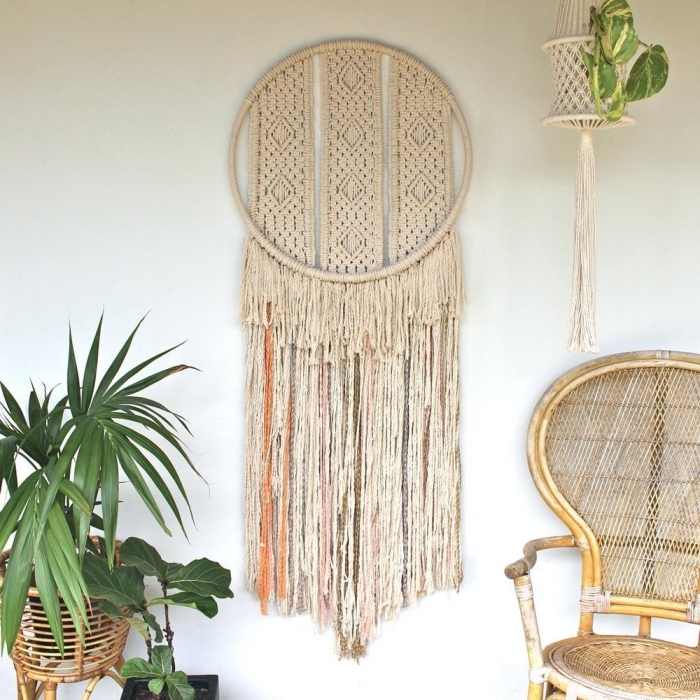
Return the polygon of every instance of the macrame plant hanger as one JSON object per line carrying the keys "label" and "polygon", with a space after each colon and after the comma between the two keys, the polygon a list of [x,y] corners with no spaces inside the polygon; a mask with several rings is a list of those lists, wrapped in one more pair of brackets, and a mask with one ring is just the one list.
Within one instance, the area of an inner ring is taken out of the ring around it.
{"label": "macrame plant hanger", "polygon": [[595,314],[596,294],[595,267],[596,223],[595,200],[595,165],[592,136],[594,130],[635,124],[635,120],[625,114],[618,122],[610,122],[598,116],[589,85],[588,75],[582,56],[582,50],[593,52],[594,38],[590,29],[590,6],[600,4],[589,0],[559,0],[550,38],[542,47],[550,56],[553,73],[552,101],[549,115],[543,120],[543,124],[572,128],[580,131],[580,136],[575,191],[574,234],[574,256],[571,305],[568,335],[568,350],[574,352],[598,352]]}
{"label": "macrame plant hanger", "polygon": [[[336,41],[302,49],[268,71],[248,95],[233,126],[230,167],[234,196],[248,227],[241,292],[241,316],[246,329],[246,450],[245,523],[247,587],[258,596],[263,614],[274,603],[283,615],[309,611],[318,628],[333,626],[339,655],[358,659],[381,623],[434,589],[458,587],[461,581],[458,341],[463,292],[456,216],[467,194],[471,164],[470,138],[464,116],[444,82],[411,54],[369,41]],[[236,147],[243,125],[249,121],[249,180],[247,203],[238,188]],[[458,125],[464,150],[464,178],[456,197],[453,190],[452,121]]]}

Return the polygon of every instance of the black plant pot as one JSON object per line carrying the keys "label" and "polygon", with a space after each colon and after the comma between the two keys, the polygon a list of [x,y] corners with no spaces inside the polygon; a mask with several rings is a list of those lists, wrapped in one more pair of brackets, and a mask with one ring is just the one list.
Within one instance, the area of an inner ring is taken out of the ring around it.
{"label": "black plant pot", "polygon": [[[199,700],[200,697],[210,700],[219,700],[218,675],[193,675],[188,677],[188,681],[195,689],[196,693],[195,700]],[[121,694],[121,700],[138,700],[150,698],[147,679],[128,678]],[[201,692],[206,689],[206,693]]]}

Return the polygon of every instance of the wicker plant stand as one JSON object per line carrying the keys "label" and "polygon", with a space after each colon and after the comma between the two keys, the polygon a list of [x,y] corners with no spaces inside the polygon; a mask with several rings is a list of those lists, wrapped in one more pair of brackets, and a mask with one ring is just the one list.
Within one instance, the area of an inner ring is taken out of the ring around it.
{"label": "wicker plant stand", "polygon": [[[65,652],[63,658],[56,645],[36,589],[30,588],[18,635],[11,653],[17,676],[18,700],[37,700],[43,695],[44,700],[55,700],[58,684],[88,681],[82,700],[87,700],[97,684],[103,677],[109,676],[123,688],[124,682],[118,673],[123,661],[123,651],[130,627],[125,619],[111,619],[94,608],[88,611],[88,625],[82,643],[67,611],[62,605]],[[7,561],[11,552],[7,551],[0,554],[0,581],[4,578]]]}

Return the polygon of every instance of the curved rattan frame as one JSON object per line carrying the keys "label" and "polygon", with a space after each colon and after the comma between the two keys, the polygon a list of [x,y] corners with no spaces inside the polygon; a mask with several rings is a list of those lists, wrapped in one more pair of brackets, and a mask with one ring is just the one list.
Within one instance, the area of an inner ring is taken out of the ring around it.
{"label": "curved rattan frame", "polygon": [[[550,418],[562,400],[576,388],[595,377],[622,369],[656,366],[673,367],[700,372],[700,354],[659,351],[641,351],[607,356],[576,367],[556,380],[544,394],[533,413],[528,432],[527,447],[528,463],[533,480],[542,498],[560,519],[570,528],[582,555],[582,587],[596,587],[601,585],[600,551],[598,542],[593,532],[559,492],[550,474],[545,452],[545,440]],[[610,613],[640,615],[687,621],[686,603],[611,596]],[[592,613],[583,612],[581,616],[581,630],[592,631]]]}
{"label": "curved rattan frame", "polygon": [[[268,70],[247,95],[233,125],[229,151],[229,170],[233,196],[250,234],[274,259],[296,272],[318,280],[343,283],[360,283],[379,280],[404,272],[431,252],[447,235],[453,226],[468,193],[472,167],[472,149],[470,133],[464,115],[455,98],[442,79],[421,61],[407,52],[378,42],[351,39],[325,42],[302,49],[290,55]],[[462,135],[464,158],[464,170],[461,185],[452,207],[441,225],[421,246],[398,262],[371,271],[349,274],[322,270],[303,263],[279,248],[266,237],[249,212],[240,190],[237,173],[237,146],[242,127],[258,95],[272,79],[291,65],[315,55],[344,48],[373,50],[421,68],[443,95],[452,112]]]}
{"label": "curved rattan frame", "polygon": [[[700,372],[700,354],[663,351],[641,351],[618,354],[600,358],[574,368],[560,377],[547,389],[534,410],[528,430],[527,453],[529,468],[536,487],[544,501],[571,531],[570,535],[533,540],[525,546],[523,558],[508,566],[505,573],[514,582],[526,639],[530,671],[527,700],[540,700],[544,697],[565,698],[558,690],[568,691],[566,696],[588,700],[606,700],[610,698],[676,697],[672,693],[665,695],[648,695],[603,682],[592,676],[585,677],[563,671],[555,656],[563,646],[585,648],[588,640],[596,639],[609,646],[610,652],[622,657],[636,640],[650,638],[652,618],[662,618],[686,622],[690,620],[687,604],[668,600],[626,597],[611,595],[605,610],[580,612],[579,637],[557,642],[542,650],[529,571],[536,563],[538,551],[559,547],[578,547],[582,558],[582,589],[596,589],[601,583],[601,564],[599,543],[591,530],[559,491],[550,472],[545,449],[547,431],[555,410],[570,393],[586,382],[605,374],[622,370],[649,367],[675,368]],[[605,635],[601,637],[593,636],[593,617],[598,612],[639,616],[639,637]],[[663,654],[673,656],[675,648],[698,657],[692,669],[696,675],[700,675],[700,650],[654,639]],[[677,695],[689,700],[700,700],[700,694]]]}

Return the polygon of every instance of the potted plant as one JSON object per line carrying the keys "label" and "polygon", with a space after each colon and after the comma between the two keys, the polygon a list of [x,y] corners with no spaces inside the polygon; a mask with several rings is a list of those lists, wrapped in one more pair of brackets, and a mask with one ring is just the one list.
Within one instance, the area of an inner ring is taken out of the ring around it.
{"label": "potted plant", "polygon": [[[111,618],[124,618],[142,635],[146,644],[147,658],[134,658],[125,662],[120,671],[122,677],[128,679],[121,700],[135,700],[140,697],[165,698],[172,700],[195,700],[195,689],[206,690],[206,700],[218,700],[218,676],[188,676],[182,671],[176,670],[173,646],[174,635],[169,610],[171,606],[188,607],[199,611],[210,619],[218,613],[218,607],[215,598],[230,598],[234,596],[230,589],[231,573],[219,564],[205,558],[195,560],[185,565],[164,561],[155,548],[141,539],[132,537],[124,541],[120,548],[121,567],[110,569],[105,558],[87,552],[83,564],[83,571],[90,595],[99,600],[98,608]],[[145,578],[156,579],[161,594],[147,600]],[[162,626],[153,611],[162,608],[164,622]]]}
{"label": "potted plant", "polygon": [[[110,569],[115,565],[116,535],[120,498],[120,479],[127,479],[162,529],[170,533],[153,491],[158,492],[182,529],[183,521],[173,489],[189,509],[188,499],[177,469],[166,448],[190,469],[195,469],[178,436],[178,428],[189,431],[183,418],[143,393],[166,378],[189,368],[179,364],[145,375],[144,370],[176,348],[167,349],[122,372],[123,365],[139,327],[139,323],[98,380],[98,367],[102,322],[100,318],[81,376],[69,331],[66,394],[54,400],[54,390],[38,390],[32,383],[26,413],[6,386],[0,382],[0,495],[8,499],[0,512],[0,552],[14,533],[12,551],[3,555],[4,578],[0,592],[1,646],[12,652],[22,623],[23,630],[31,616],[40,614],[51,631],[42,634],[50,640],[53,655],[63,663],[73,656],[83,656],[85,640],[102,620],[96,621],[86,603],[89,592],[81,570],[86,551],[94,547],[89,533],[93,527],[103,531],[105,562]],[[70,644],[63,643],[67,628]]]}
{"label": "potted plant", "polygon": [[[633,15],[628,0],[602,0],[599,10],[594,6],[590,7],[591,27],[595,37],[592,54],[584,50],[583,59],[588,73],[590,86],[598,116],[612,122],[618,121],[623,115],[627,103],[648,98],[659,92],[666,85],[669,69],[668,57],[662,46],[645,44],[641,41],[635,28]],[[627,75],[626,66],[636,55],[640,46],[645,47]],[[603,112],[603,100],[609,100]]]}

